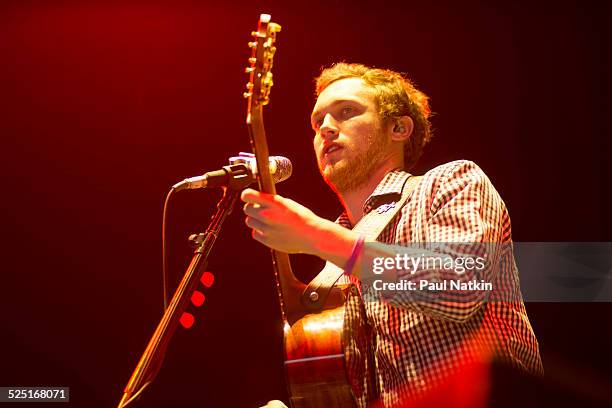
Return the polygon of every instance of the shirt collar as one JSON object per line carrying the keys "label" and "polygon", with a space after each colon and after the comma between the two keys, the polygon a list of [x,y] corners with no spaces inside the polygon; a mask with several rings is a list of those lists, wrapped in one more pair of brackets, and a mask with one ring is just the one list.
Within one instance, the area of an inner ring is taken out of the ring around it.
{"label": "shirt collar", "polygon": [[[395,169],[386,174],[370,196],[366,200],[363,207],[364,215],[368,213],[382,204],[398,200],[401,195],[405,180],[405,177],[408,173],[401,169]],[[353,228],[345,211],[338,218],[336,222],[347,228]]]}

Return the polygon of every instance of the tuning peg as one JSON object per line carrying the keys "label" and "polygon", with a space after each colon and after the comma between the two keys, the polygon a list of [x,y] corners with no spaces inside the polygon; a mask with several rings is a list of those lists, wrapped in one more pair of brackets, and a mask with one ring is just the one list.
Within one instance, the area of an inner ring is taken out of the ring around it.
{"label": "tuning peg", "polygon": [[243,95],[244,98],[247,99],[251,97],[252,95],[252,93],[248,92],[244,92]]}
{"label": "tuning peg", "polygon": [[202,306],[205,300],[205,296],[202,292],[198,291],[194,291],[191,297],[191,301],[194,306],[198,307]]}
{"label": "tuning peg", "polygon": [[257,60],[255,57],[251,57],[248,59],[249,63],[254,64],[258,61]]}
{"label": "tuning peg", "polygon": [[246,68],[245,69],[245,73],[249,74],[255,70],[255,68],[253,67],[248,67]]}
{"label": "tuning peg", "polygon": [[204,287],[209,288],[213,285],[214,281],[214,276],[212,273],[208,272],[204,272],[200,280]]}
{"label": "tuning peg", "polygon": [[257,46],[257,42],[255,41],[251,41],[253,42],[248,42],[248,47],[251,48],[256,48]]}
{"label": "tuning peg", "polygon": [[254,87],[253,83],[250,82],[246,84],[246,89],[250,91]]}
{"label": "tuning peg", "polygon": [[181,325],[186,329],[188,329],[192,327],[195,321],[195,319],[193,315],[187,312],[184,312],[179,320]]}
{"label": "tuning peg", "polygon": [[268,26],[268,30],[273,33],[279,32],[281,31],[281,27],[280,25],[276,23],[270,22]]}

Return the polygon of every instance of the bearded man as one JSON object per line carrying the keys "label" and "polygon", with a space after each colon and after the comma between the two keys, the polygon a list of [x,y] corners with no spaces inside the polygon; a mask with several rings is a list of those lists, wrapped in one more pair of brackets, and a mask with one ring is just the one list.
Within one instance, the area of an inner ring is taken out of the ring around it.
{"label": "bearded man", "polygon": [[[513,302],[489,302],[485,296],[473,298],[465,302],[421,302],[418,289],[401,296],[388,297],[363,283],[372,276],[372,259],[397,256],[399,248],[420,242],[488,243],[511,244],[510,220],[504,203],[482,170],[471,162],[462,160],[441,165],[429,171],[419,180],[410,196],[374,242],[367,242],[352,228],[371,211],[397,202],[413,167],[431,137],[430,112],[427,96],[399,73],[357,64],[338,63],[322,71],[316,82],[317,101],[312,112],[311,123],[315,133],[313,144],[321,175],[337,195],[345,210],[335,222],[323,219],[302,205],[278,195],[272,196],[248,188],[242,194],[246,223],[252,230],[253,238],[266,246],[283,252],[315,255],[342,268],[352,286],[346,302],[346,318],[349,322],[345,353],[349,379],[358,406],[364,407],[376,400],[390,407],[424,394],[468,362],[477,359],[479,350],[490,350],[497,359],[527,372],[538,374],[543,372],[537,341],[527,317],[518,286],[518,274],[511,250],[492,254],[500,268],[489,279],[517,296]],[[414,281],[430,277],[439,271],[421,270],[403,276]],[[282,406],[281,402],[271,402],[268,406]]]}

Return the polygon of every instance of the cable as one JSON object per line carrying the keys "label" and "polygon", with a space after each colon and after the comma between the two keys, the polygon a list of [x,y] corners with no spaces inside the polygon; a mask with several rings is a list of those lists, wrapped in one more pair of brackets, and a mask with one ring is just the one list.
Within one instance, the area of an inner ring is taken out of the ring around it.
{"label": "cable", "polygon": [[164,311],[168,307],[169,299],[168,292],[169,286],[167,250],[166,228],[167,220],[167,209],[169,201],[171,197],[175,190],[174,188],[171,188],[168,193],[165,200],[163,208],[162,221],[162,268],[163,290],[163,299]]}
{"label": "cable", "polygon": [[131,396],[129,400],[125,401],[119,408],[121,408],[125,407],[132,402],[137,399],[144,390],[150,385],[151,381],[148,381],[135,393]]}

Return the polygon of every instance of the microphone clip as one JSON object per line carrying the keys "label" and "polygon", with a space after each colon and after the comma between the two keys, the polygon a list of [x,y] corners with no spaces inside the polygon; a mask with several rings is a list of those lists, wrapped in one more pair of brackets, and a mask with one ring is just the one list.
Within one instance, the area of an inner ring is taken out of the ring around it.
{"label": "microphone clip", "polygon": [[[220,184],[220,186],[226,186],[235,191],[241,191],[255,181],[255,178],[248,165],[243,163],[237,163],[225,166],[222,168],[226,173],[225,179]],[[209,186],[215,186],[210,177],[209,178]]]}

